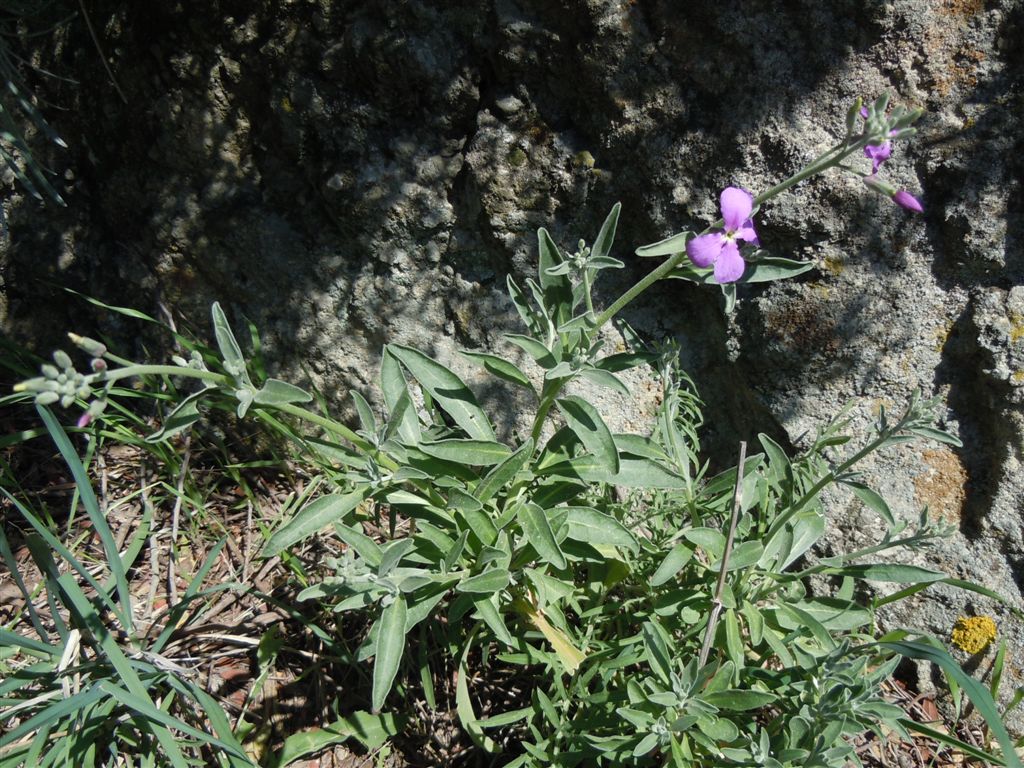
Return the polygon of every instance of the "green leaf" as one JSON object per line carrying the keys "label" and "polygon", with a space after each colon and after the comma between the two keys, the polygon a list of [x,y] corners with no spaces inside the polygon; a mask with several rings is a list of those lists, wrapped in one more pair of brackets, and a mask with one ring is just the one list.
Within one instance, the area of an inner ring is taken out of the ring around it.
{"label": "green leaf", "polygon": [[493,429],[486,415],[477,403],[472,393],[458,376],[447,368],[416,349],[392,344],[386,349],[397,358],[410,372],[435,401],[470,438],[489,441],[495,441]]}
{"label": "green leaf", "polygon": [[563,509],[567,512],[568,538],[573,540],[591,544],[604,544],[624,548],[637,555],[641,549],[633,534],[614,518],[589,507],[569,507]]}
{"label": "green leaf", "polygon": [[732,711],[746,711],[760,708],[770,704],[778,699],[778,695],[770,692],[747,689],[727,689],[711,693],[707,693],[701,696],[702,700],[721,709]]}
{"label": "green leaf", "polygon": [[609,472],[602,462],[592,455],[586,455],[581,457],[552,464],[537,472],[542,475],[553,475],[595,483],[603,483],[635,488],[654,489],[685,489],[687,485],[685,479],[650,459],[644,458],[619,457],[620,467],[618,474]]}
{"label": "green leaf", "polygon": [[516,643],[508,629],[498,607],[499,601],[497,593],[475,596],[473,603],[480,617],[492,632],[497,640],[510,647],[514,647]]}
{"label": "green leaf", "polygon": [[298,387],[284,381],[273,378],[268,378],[261,389],[254,394],[254,403],[264,405],[274,405],[311,402],[312,398],[310,394]]}
{"label": "green leaf", "polygon": [[585,448],[597,458],[608,472],[612,474],[618,473],[620,468],[618,453],[611,433],[595,407],[579,396],[570,395],[557,400],[556,403],[568,425],[579,438]]}
{"label": "green leaf", "polygon": [[795,260],[778,257],[765,257],[755,261],[749,262],[743,276],[736,282],[740,284],[760,283],[792,278],[804,273],[814,268],[816,263]]}
{"label": "green leaf", "polygon": [[613,354],[598,360],[594,362],[595,367],[613,373],[631,369],[642,365],[655,363],[659,358],[658,354],[643,352],[623,352]]}
{"label": "green leaf", "polygon": [[383,610],[379,622],[373,670],[372,695],[372,708],[375,713],[380,711],[397,675],[405,645],[405,632],[407,608],[405,597],[399,594],[394,602]]}
{"label": "green leaf", "polygon": [[892,513],[887,503],[882,496],[864,484],[859,482],[848,480],[842,480],[841,483],[847,487],[870,509],[878,514],[884,520],[890,528],[896,528],[896,522]]}
{"label": "green leaf", "polygon": [[419,419],[408,390],[408,386],[397,359],[386,346],[382,354],[380,375],[382,392],[389,414],[385,440],[397,433],[402,441],[408,445],[415,445],[421,440],[421,431]]}
{"label": "green leaf", "polygon": [[132,619],[132,600],[125,567],[105,513],[100,507],[86,469],[82,461],[66,433],[48,408],[37,405],[36,408],[57,448],[72,474],[81,502],[85,509],[93,528],[102,544],[105,558],[113,578],[118,598],[118,609],[116,613],[121,621],[125,630],[131,632],[134,626]]}
{"label": "green leaf", "polygon": [[719,531],[715,529],[706,527],[696,527],[687,529],[682,532],[682,536],[702,549],[715,560],[720,560],[724,551],[726,542],[726,537]]}
{"label": "green leaf", "polygon": [[651,586],[660,586],[673,579],[692,557],[695,549],[687,543],[681,541],[670,550],[652,576],[651,581]]}
{"label": "green leaf", "polygon": [[604,221],[597,237],[591,249],[591,259],[596,260],[609,258],[616,233],[617,225],[621,209],[621,203],[617,202],[613,207]]}
{"label": "green leaf", "polygon": [[468,681],[469,676],[466,665],[466,660],[472,643],[467,642],[459,659],[456,689],[456,711],[460,722],[476,746],[483,751],[492,754],[499,752],[499,747],[491,738],[483,734],[482,730],[473,708],[468,689]]}
{"label": "green leaf", "polygon": [[911,433],[917,436],[933,440],[937,442],[955,447],[963,447],[962,441],[957,437],[942,430],[924,426],[909,429]]}
{"label": "green leaf", "polygon": [[695,236],[694,233],[687,231],[671,236],[660,241],[637,248],[635,252],[637,256],[646,257],[669,256],[684,252],[687,241]]}
{"label": "green leaf", "polygon": [[538,365],[545,369],[550,369],[556,365],[556,360],[548,348],[542,343],[531,337],[519,334],[511,334],[505,334],[506,339],[526,352],[531,356]]}
{"label": "green leaf", "polygon": [[506,588],[510,581],[510,575],[507,569],[501,568],[493,568],[477,575],[466,578],[459,582],[455,587],[458,592],[476,594],[494,594]]}
{"label": "green leaf", "polygon": [[205,388],[191,394],[176,405],[165,417],[161,428],[144,439],[148,443],[156,443],[168,439],[189,428],[201,418],[198,409],[198,404],[200,399],[207,394],[207,389]]}
{"label": "green leaf", "polygon": [[284,768],[304,757],[310,757],[333,745],[342,743],[350,739],[356,739],[369,751],[379,750],[388,740],[399,732],[401,723],[392,713],[374,714],[364,711],[356,711],[346,717],[342,717],[327,725],[293,733],[286,738],[280,752],[274,756],[275,764]]}
{"label": "green leaf", "polygon": [[516,510],[516,516],[528,541],[537,552],[541,559],[552,564],[558,569],[563,569],[567,566],[567,562],[554,536],[545,510],[531,501],[517,505]]}
{"label": "green leaf", "polygon": [[984,686],[964,671],[947,651],[922,643],[909,641],[877,643],[883,648],[906,657],[929,661],[941,667],[947,675],[963,688],[979,713],[984,717],[990,731],[998,741],[1002,749],[1001,759],[1008,768],[1024,768],[1015,750],[1013,740],[1005,728],[994,701]]}
{"label": "green leaf", "polygon": [[300,510],[293,519],[277,530],[268,541],[263,550],[263,557],[269,557],[278,554],[287,548],[309,537],[326,526],[344,517],[370,496],[371,488],[363,486],[346,495],[332,495],[319,498]]}
{"label": "green leaf", "polygon": [[219,302],[214,302],[211,308],[212,319],[216,341],[225,365],[225,370],[238,382],[252,388],[247,371],[244,357]]}
{"label": "green leaf", "polygon": [[927,583],[945,580],[947,574],[920,567],[895,563],[880,563],[874,564],[851,565],[825,569],[825,573],[851,576],[858,579],[870,581],[904,583],[910,584]]}
{"label": "green leaf", "polygon": [[544,305],[549,315],[558,327],[571,316],[572,304],[572,292],[570,280],[564,275],[553,275],[548,271],[562,263],[563,259],[556,245],[544,227],[538,229],[538,239],[539,261],[538,266],[539,282],[543,292]]}
{"label": "green leaf", "polygon": [[493,441],[468,439],[451,439],[438,441],[421,443],[417,448],[428,455],[444,460],[472,466],[491,466],[499,464],[510,457],[512,452],[509,447],[501,443]]}
{"label": "green leaf", "polygon": [[377,419],[371,407],[364,397],[357,390],[352,390],[350,394],[357,412],[362,430],[370,439],[374,439],[378,431]]}
{"label": "green leaf", "polygon": [[641,627],[641,632],[648,662],[653,670],[665,685],[672,685],[672,655],[670,651],[670,639],[664,629],[654,621],[648,621]]}
{"label": "green leaf", "polygon": [[617,392],[624,397],[630,397],[632,394],[626,386],[614,373],[599,367],[583,368],[580,372],[580,376],[595,384],[610,389]]}
{"label": "green leaf", "polygon": [[473,496],[482,503],[489,501],[529,463],[534,451],[534,441],[529,437],[518,449],[491,470],[474,489]]}
{"label": "green leaf", "polygon": [[491,374],[511,383],[515,384],[535,393],[532,383],[526,375],[514,364],[498,356],[485,353],[460,350],[460,354],[480,364]]}

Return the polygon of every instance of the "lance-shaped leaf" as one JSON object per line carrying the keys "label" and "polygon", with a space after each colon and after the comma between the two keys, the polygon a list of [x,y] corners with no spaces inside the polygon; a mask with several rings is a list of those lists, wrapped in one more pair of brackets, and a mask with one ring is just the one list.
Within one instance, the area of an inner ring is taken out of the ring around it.
{"label": "lance-shaped leaf", "polygon": [[513,453],[509,447],[499,442],[485,440],[463,439],[450,439],[438,441],[421,443],[418,447],[422,452],[439,459],[458,463],[470,466],[492,466],[500,463],[508,458]]}
{"label": "lance-shaped leaf", "polygon": [[386,346],[382,355],[380,376],[382,393],[388,412],[388,421],[384,439],[389,439],[396,433],[403,442],[409,445],[416,445],[421,437],[420,423],[409,392],[407,383],[397,359]]}
{"label": "lance-shaped leaf", "polygon": [[592,247],[591,256],[591,264],[595,261],[609,258],[615,237],[617,225],[621,209],[621,203],[616,202],[603,223],[599,233]]}
{"label": "lance-shaped leaf", "polygon": [[466,385],[455,373],[418,350],[398,345],[388,345],[387,349],[403,364],[435,401],[469,437],[476,439],[494,441],[495,436],[489,420]]}
{"label": "lance-shaped leaf", "polygon": [[545,510],[533,502],[527,502],[516,506],[516,516],[528,541],[537,552],[541,559],[552,564],[559,569],[565,569],[567,562],[556,540]]}
{"label": "lance-shaped leaf", "polygon": [[479,502],[486,503],[520,472],[529,462],[534,450],[534,441],[529,437],[524,444],[489,472],[474,490],[473,495]]}
{"label": "lance-shaped leaf", "polygon": [[214,302],[211,311],[216,341],[228,373],[240,383],[251,389],[253,388],[246,369],[245,360],[225,314],[218,302]]}
{"label": "lance-shaped leaf", "polygon": [[161,428],[145,438],[146,442],[155,443],[169,438],[191,427],[200,417],[198,406],[199,400],[207,393],[206,388],[193,393],[180,402],[165,418]]}
{"label": "lance-shaped leaf", "polygon": [[253,401],[257,404],[268,405],[275,405],[310,402],[313,398],[310,394],[298,387],[284,381],[273,378],[268,378],[261,389],[255,392]]}
{"label": "lance-shaped leaf", "polygon": [[609,545],[626,549],[635,554],[639,554],[639,545],[633,534],[614,518],[589,507],[568,507],[566,521],[568,528],[568,539],[596,545]]}
{"label": "lance-shaped leaf", "polygon": [[504,380],[527,389],[535,394],[533,386],[528,377],[514,364],[498,356],[485,353],[460,350],[460,354],[480,364],[490,373]]}
{"label": "lance-shaped leaf", "polygon": [[544,306],[555,325],[559,326],[571,316],[572,304],[572,292],[570,280],[566,275],[551,274],[553,270],[563,262],[562,256],[546,229],[540,228],[538,232],[539,266],[539,280],[543,293]]}
{"label": "lance-shaped leaf", "polygon": [[392,686],[399,668],[405,644],[405,632],[407,612],[406,598],[400,594],[392,604],[384,609],[378,622],[379,627],[376,641],[372,688],[372,710],[379,713]]}
{"label": "lance-shaped leaf", "polygon": [[664,239],[660,241],[637,248],[635,252],[638,256],[645,257],[671,256],[685,251],[686,242],[695,235],[691,232],[682,232]]}
{"label": "lance-shaped leaf", "polygon": [[265,546],[263,552],[264,557],[269,557],[279,553],[288,547],[311,536],[324,527],[341,519],[353,510],[369,496],[371,488],[363,486],[348,494],[324,496],[312,502],[297,513],[295,517],[275,532]]}
{"label": "lance-shaped leaf", "polygon": [[598,459],[606,470],[612,474],[618,473],[620,468],[619,456],[611,433],[595,407],[580,397],[570,395],[557,400],[557,405],[569,426],[578,437],[586,449]]}

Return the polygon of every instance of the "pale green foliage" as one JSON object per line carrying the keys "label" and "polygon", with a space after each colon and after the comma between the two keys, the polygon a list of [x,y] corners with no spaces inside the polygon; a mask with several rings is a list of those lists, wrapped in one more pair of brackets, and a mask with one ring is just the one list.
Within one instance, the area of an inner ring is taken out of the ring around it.
{"label": "pale green foliage", "polygon": [[[593,306],[592,285],[602,269],[622,267],[611,255],[619,213],[616,204],[591,247],[565,255],[543,228],[538,232],[539,272],[522,287],[509,277],[509,293],[527,331],[507,337],[533,361],[529,370],[491,353],[469,352],[466,357],[536,402],[528,432],[506,443],[499,439],[487,411],[455,372],[416,349],[388,344],[380,359],[380,412],[354,393],[358,432],[303,406],[312,398],[301,389],[267,378],[249,364],[220,305],[212,306],[218,354],[197,354],[172,366],[126,366],[82,376],[83,386],[105,394],[119,378],[151,374],[199,378],[204,385],[167,414],[157,442],[190,428],[207,405],[266,419],[323,468],[333,488],[305,504],[267,536],[264,557],[282,555],[314,536],[334,537],[342,551],[298,596],[336,614],[356,612],[373,622],[353,658],[373,665],[368,698],[376,711],[396,703],[416,678],[432,707],[434,670],[457,670],[456,706],[461,725],[481,750],[497,754],[503,749],[491,734],[512,728],[521,753],[507,757],[509,766],[629,765],[807,767],[837,768],[859,761],[848,739],[868,729],[905,736],[914,725],[881,695],[902,654],[935,661],[971,696],[1002,748],[1001,764],[1020,766],[988,691],[968,679],[936,642],[900,631],[876,637],[875,609],[941,581],[993,596],[990,592],[929,570],[875,557],[886,549],[921,547],[944,532],[925,513],[909,530],[856,472],[857,463],[875,451],[909,440],[958,441],[934,426],[938,401],[914,397],[897,419],[882,411],[870,432],[854,440],[844,413],[819,433],[804,452],[793,457],[765,435],[740,465],[709,478],[697,438],[703,409],[690,381],[678,367],[678,349],[646,350],[626,328],[633,349],[605,355],[600,330],[625,303],[660,277],[670,276],[681,260],[675,255],[601,314]],[[651,435],[613,433],[591,401],[564,393],[570,382],[583,381],[629,395],[618,373],[645,364],[662,378],[663,396]],[[846,487],[880,517],[882,531],[874,545],[811,562],[804,559],[827,529],[822,491]],[[505,712],[475,713],[472,681],[517,666],[532,682],[529,695]],[[764,260],[751,274],[774,280],[804,271],[805,264]],[[858,582],[901,582],[909,585],[893,597],[868,599]],[[314,424],[323,432],[311,437],[277,420],[282,414]],[[646,255],[677,253],[686,235],[647,249]],[[45,376],[21,385],[39,397],[49,385]],[[863,147],[864,136],[840,145],[846,155]]]}

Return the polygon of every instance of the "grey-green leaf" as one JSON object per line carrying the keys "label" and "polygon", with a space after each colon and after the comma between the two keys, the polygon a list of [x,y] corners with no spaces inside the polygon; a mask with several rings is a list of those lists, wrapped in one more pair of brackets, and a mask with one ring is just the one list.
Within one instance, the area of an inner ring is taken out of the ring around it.
{"label": "grey-green leaf", "polygon": [[392,604],[384,609],[380,618],[375,650],[372,690],[372,708],[376,713],[382,708],[386,697],[392,686],[399,668],[405,644],[405,632],[407,608],[405,597],[399,594]]}
{"label": "grey-green leaf", "polygon": [[239,382],[249,384],[244,357],[219,302],[214,302],[211,309],[215,338],[225,364],[225,369]]}
{"label": "grey-green leaf", "polygon": [[157,431],[146,437],[146,442],[155,443],[171,437],[187,429],[199,419],[198,402],[206,393],[206,388],[191,394],[183,400],[165,417],[162,427]]}
{"label": "grey-green leaf", "polygon": [[517,518],[529,542],[537,552],[541,559],[552,564],[559,569],[564,569],[567,565],[564,555],[555,538],[547,517],[546,511],[535,503],[528,502],[517,506],[516,511]]}
{"label": "grey-green leaf", "polygon": [[370,495],[370,488],[361,487],[346,495],[332,495],[319,498],[300,510],[295,517],[275,532],[264,547],[262,556],[270,557],[311,536],[324,527],[341,519],[354,509]]}
{"label": "grey-green leaf", "polygon": [[511,577],[507,569],[501,568],[494,568],[480,574],[463,579],[456,586],[457,591],[466,593],[487,594],[493,594],[499,592],[508,586]]}
{"label": "grey-green leaf", "polygon": [[527,376],[514,364],[502,358],[492,354],[460,350],[460,354],[480,364],[490,373],[504,380],[535,392],[532,384]]}
{"label": "grey-green leaf", "polygon": [[593,544],[602,544],[625,548],[635,554],[639,553],[639,545],[633,534],[614,518],[589,507],[568,507],[567,511],[568,539]]}
{"label": "grey-green leaf", "polygon": [[419,450],[433,457],[470,466],[492,466],[500,463],[510,457],[513,451],[507,446],[498,442],[486,440],[464,439],[451,439],[431,442],[424,442],[419,445]]}
{"label": "grey-green leaf", "polygon": [[388,345],[387,349],[404,365],[443,410],[448,413],[455,422],[470,437],[476,439],[494,441],[495,435],[487,416],[477,403],[472,393],[461,379],[447,368],[418,350],[398,345]]}
{"label": "grey-green leaf", "polygon": [[520,472],[528,463],[533,454],[534,442],[532,438],[528,438],[525,443],[488,473],[474,490],[473,496],[481,503],[486,503]]}
{"label": "grey-green leaf", "polygon": [[616,233],[617,225],[621,209],[621,203],[617,202],[613,207],[607,216],[592,247],[591,256],[592,261],[609,258]]}
{"label": "grey-green leaf", "polygon": [[274,405],[311,402],[312,398],[310,394],[298,387],[287,382],[273,378],[268,378],[261,389],[255,393],[254,400],[255,404]]}
{"label": "grey-green leaf", "polygon": [[637,248],[635,252],[637,256],[646,257],[669,256],[681,253],[685,250],[686,242],[695,235],[691,232],[682,232],[664,239],[660,241]]}
{"label": "grey-green leaf", "polygon": [[611,433],[595,407],[579,396],[571,395],[557,400],[557,405],[569,426],[582,442],[585,448],[595,456],[609,473],[616,474],[620,471],[619,456]]}
{"label": "grey-green leaf", "polygon": [[814,268],[814,262],[799,261],[780,257],[765,257],[748,264],[743,276],[736,282],[741,283],[760,283],[792,278],[808,271]]}

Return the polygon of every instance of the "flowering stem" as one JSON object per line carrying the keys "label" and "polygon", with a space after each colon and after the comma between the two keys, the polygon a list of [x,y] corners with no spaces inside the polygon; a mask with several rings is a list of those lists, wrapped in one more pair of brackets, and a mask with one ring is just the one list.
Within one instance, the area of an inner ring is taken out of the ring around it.
{"label": "flowering stem", "polygon": [[[771,199],[802,181],[840,163],[847,157],[867,144],[868,138],[864,138],[852,144],[845,141],[828,150],[797,173],[754,198],[754,204],[759,205]],[[688,256],[683,251],[672,256],[648,274],[623,294],[595,319],[595,331],[600,329],[628,304],[655,283],[666,277]],[[723,225],[725,220],[719,219],[700,234],[705,234]]]}

